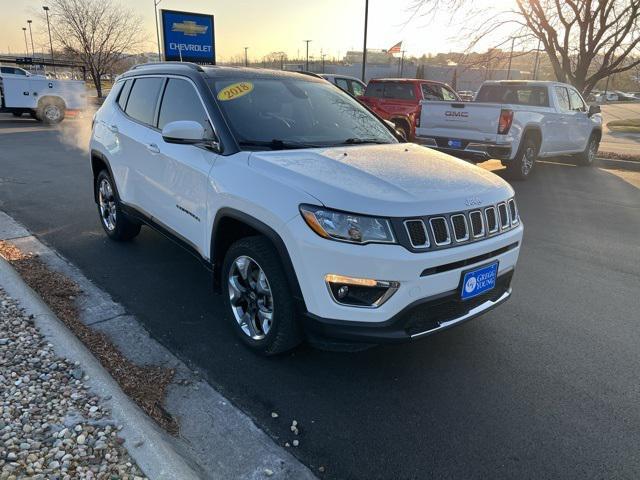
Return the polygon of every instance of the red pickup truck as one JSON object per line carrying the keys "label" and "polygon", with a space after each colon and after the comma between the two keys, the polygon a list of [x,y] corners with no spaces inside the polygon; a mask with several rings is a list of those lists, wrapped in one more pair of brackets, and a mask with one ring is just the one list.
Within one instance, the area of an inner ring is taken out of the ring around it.
{"label": "red pickup truck", "polygon": [[457,93],[446,84],[429,80],[413,79],[374,79],[369,81],[364,94],[358,99],[384,119],[393,122],[398,130],[402,132],[408,141],[413,141],[415,137],[415,127],[419,126],[422,100],[441,101],[462,101]]}

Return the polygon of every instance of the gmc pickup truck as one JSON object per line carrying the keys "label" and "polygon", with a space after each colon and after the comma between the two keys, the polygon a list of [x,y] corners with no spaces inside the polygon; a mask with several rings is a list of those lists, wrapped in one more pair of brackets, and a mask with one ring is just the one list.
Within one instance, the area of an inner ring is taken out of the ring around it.
{"label": "gmc pickup truck", "polygon": [[482,86],[473,102],[429,102],[429,107],[421,110],[420,126],[416,130],[416,142],[461,158],[476,162],[497,158],[506,166],[509,177],[516,180],[524,180],[530,175],[536,159],[553,156],[572,155],[583,165],[591,165],[595,159],[602,133],[602,122],[599,105],[588,106],[578,91],[571,85],[556,82],[534,81],[487,81]]}

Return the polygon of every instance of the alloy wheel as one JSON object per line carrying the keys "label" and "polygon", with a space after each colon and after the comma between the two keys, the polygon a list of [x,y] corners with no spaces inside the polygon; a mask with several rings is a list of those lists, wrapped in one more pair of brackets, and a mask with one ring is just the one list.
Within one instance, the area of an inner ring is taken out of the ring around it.
{"label": "alloy wheel", "polygon": [[521,169],[524,176],[528,175],[533,167],[536,155],[536,147],[534,143],[531,142],[526,145],[524,154],[523,156]]}
{"label": "alloy wheel", "polygon": [[117,218],[115,197],[110,183],[107,178],[102,178],[99,187],[99,205],[102,223],[108,231],[113,231],[116,227],[116,222]]}
{"label": "alloy wheel", "polygon": [[592,139],[590,142],[588,152],[588,163],[591,164],[595,160],[597,153],[598,147],[598,143],[596,139]]}
{"label": "alloy wheel", "polygon": [[265,273],[255,260],[247,256],[240,256],[234,260],[228,275],[228,289],[231,306],[234,318],[245,335],[255,340],[262,340],[269,332],[272,326],[274,305],[273,297],[269,283]]}
{"label": "alloy wheel", "polygon": [[61,116],[61,112],[60,108],[56,105],[47,105],[44,110],[44,114],[47,119],[52,122],[54,122],[58,121]]}

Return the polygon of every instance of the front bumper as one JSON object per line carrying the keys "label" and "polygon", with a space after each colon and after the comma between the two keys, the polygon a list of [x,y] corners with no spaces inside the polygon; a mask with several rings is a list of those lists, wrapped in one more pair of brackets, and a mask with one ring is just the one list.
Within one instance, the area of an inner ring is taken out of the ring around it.
{"label": "front bumper", "polygon": [[511,145],[488,142],[481,142],[466,140],[462,140],[462,148],[451,148],[447,146],[447,139],[438,137],[416,137],[416,142],[420,144],[443,152],[459,158],[476,161],[483,161],[493,159],[507,160],[511,158],[512,154]]}
{"label": "front bumper", "polygon": [[[494,260],[499,262],[498,275],[499,279],[510,279],[518,258],[523,231],[522,225],[500,234],[478,241],[446,249],[421,252],[412,252],[399,245],[384,245],[378,244],[356,245],[332,241],[319,237],[309,228],[301,217],[296,217],[286,224],[288,236],[285,240],[295,270],[307,313],[305,322],[310,330],[331,336],[342,337],[407,339],[405,318],[418,306],[444,298],[449,298],[459,290],[463,272]],[[376,308],[364,308],[338,304],[333,299],[325,282],[326,274],[334,274],[362,278],[399,282],[399,288],[385,303]],[[448,327],[451,320],[463,321],[492,307],[505,300],[500,298],[508,289],[508,284],[498,297],[489,299],[496,304],[488,304],[479,309],[463,311],[469,305],[479,306],[472,300],[451,306],[457,307],[436,318],[443,329]],[[499,292],[499,285],[491,294]],[[410,335],[421,332],[413,331]]]}
{"label": "front bumper", "polygon": [[352,342],[377,343],[401,343],[433,334],[457,326],[482,314],[505,302],[511,295],[511,281],[513,269],[498,277],[495,289],[470,300],[461,300],[459,289],[416,301],[387,321],[373,325],[367,322],[348,322],[332,319],[321,318],[307,312],[304,318],[306,332],[315,338],[336,339]]}

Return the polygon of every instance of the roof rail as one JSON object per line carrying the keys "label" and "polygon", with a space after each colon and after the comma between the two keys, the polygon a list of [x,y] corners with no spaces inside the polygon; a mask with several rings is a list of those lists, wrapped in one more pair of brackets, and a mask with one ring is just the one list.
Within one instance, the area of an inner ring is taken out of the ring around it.
{"label": "roof rail", "polygon": [[151,62],[140,64],[135,65],[132,69],[133,70],[140,68],[151,66],[185,66],[192,69],[201,72],[205,72],[200,65],[190,62],[184,62],[170,61],[168,62]]}

